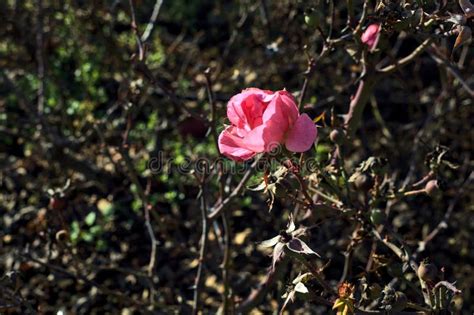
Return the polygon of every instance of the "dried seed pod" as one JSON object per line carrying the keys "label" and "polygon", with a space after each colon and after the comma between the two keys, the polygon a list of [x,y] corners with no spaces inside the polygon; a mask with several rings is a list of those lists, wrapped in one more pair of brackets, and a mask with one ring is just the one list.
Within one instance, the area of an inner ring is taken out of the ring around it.
{"label": "dried seed pod", "polygon": [[341,145],[344,141],[345,140],[345,136],[344,131],[338,128],[339,129],[336,129],[332,130],[329,136],[330,139],[333,143]]}
{"label": "dried seed pod", "polygon": [[423,261],[419,266],[418,270],[417,271],[418,277],[424,281],[427,281],[431,282],[435,281],[436,277],[437,277],[438,271],[437,267],[433,264],[429,263],[427,263]]}
{"label": "dried seed pod", "polygon": [[375,225],[379,225],[384,223],[386,219],[385,213],[380,209],[376,208],[377,209],[372,209],[370,213],[370,221]]}
{"label": "dried seed pod", "polygon": [[396,292],[395,293],[395,299],[393,302],[391,306],[391,311],[396,312],[398,312],[404,310],[407,306],[408,300],[406,296],[403,292],[398,291]]}
{"label": "dried seed pod", "polygon": [[369,174],[365,173],[361,173],[355,178],[354,182],[354,186],[355,185],[357,189],[367,192],[368,191],[372,188],[374,183],[372,178]]}
{"label": "dried seed pod", "polygon": [[427,182],[425,186],[425,191],[429,196],[433,196],[439,189],[439,185],[437,180],[431,180]]}
{"label": "dried seed pod", "polygon": [[59,211],[63,210],[66,206],[66,199],[62,197],[58,196],[53,196],[50,198],[49,207],[53,210]]}

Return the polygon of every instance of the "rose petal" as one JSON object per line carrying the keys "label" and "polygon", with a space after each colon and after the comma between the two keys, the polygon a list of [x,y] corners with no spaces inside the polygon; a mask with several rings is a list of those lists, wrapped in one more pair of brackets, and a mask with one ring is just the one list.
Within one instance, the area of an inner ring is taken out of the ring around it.
{"label": "rose petal", "polygon": [[307,114],[302,114],[296,121],[292,128],[288,133],[285,143],[286,148],[290,151],[295,152],[302,152],[306,151],[311,148],[317,136],[317,129],[315,125],[311,119]]}
{"label": "rose petal", "polygon": [[244,90],[230,99],[227,105],[227,115],[232,124],[240,128],[248,130],[261,123],[258,122],[268,104],[267,97],[271,95],[271,91],[262,90],[255,88],[249,88]]}
{"label": "rose petal", "polygon": [[231,126],[220,133],[218,140],[218,144],[220,153],[236,161],[242,161],[247,160],[253,157],[256,153],[246,148],[243,142],[242,138],[237,136],[237,128]]}
{"label": "rose petal", "polygon": [[296,103],[292,94],[285,90],[284,90],[276,92],[279,96],[283,106],[283,111],[285,115],[286,115],[290,126],[292,126],[299,116],[299,111]]}
{"label": "rose petal", "polygon": [[262,119],[264,123],[271,121],[278,125],[284,132],[295,122],[299,115],[297,106],[296,105],[291,94],[286,91],[277,91],[275,95],[263,114]]}
{"label": "rose petal", "polygon": [[270,121],[266,123],[255,128],[249,132],[247,134],[243,139],[243,144],[244,142],[246,148],[255,152],[269,152],[276,147],[282,142],[284,136],[285,130],[282,129],[278,122]]}

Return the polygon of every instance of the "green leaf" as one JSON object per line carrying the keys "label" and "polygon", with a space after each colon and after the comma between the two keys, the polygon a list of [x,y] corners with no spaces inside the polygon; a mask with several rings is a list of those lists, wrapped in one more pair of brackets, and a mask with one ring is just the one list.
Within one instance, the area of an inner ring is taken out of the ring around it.
{"label": "green leaf", "polygon": [[80,229],[79,222],[77,221],[73,221],[71,225],[71,229],[70,236],[72,242],[76,242],[79,237],[80,233]]}
{"label": "green leaf", "polygon": [[92,226],[95,222],[96,218],[96,214],[95,212],[91,212],[86,216],[85,221],[85,222],[88,226]]}

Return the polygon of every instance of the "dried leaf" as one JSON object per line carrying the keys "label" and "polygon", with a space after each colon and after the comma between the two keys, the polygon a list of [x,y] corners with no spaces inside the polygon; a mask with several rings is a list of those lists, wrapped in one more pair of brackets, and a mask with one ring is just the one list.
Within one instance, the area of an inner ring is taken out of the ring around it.
{"label": "dried leaf", "polygon": [[297,283],[294,289],[294,291],[300,293],[305,294],[309,293],[309,291],[307,287],[301,282]]}
{"label": "dried leaf", "polygon": [[289,241],[286,245],[289,250],[298,254],[312,255],[316,255],[319,257],[321,256],[315,252],[304,242],[301,239],[297,238],[293,238],[293,239]]}
{"label": "dried leaf", "polygon": [[295,231],[296,227],[293,219],[293,217],[290,213],[289,221],[286,231],[286,232],[290,234],[291,233],[294,231]]}
{"label": "dried leaf", "polygon": [[269,248],[275,246],[279,241],[280,237],[279,235],[264,241],[259,244],[260,247],[265,248]]}
{"label": "dried leaf", "polygon": [[324,122],[324,118],[326,113],[324,110],[320,115],[314,118],[313,121],[315,123],[320,122],[318,121],[323,120]]}
{"label": "dried leaf", "polygon": [[268,204],[269,208],[269,212],[271,212],[273,208],[274,202],[275,201],[276,189],[277,189],[276,184],[269,184],[267,187],[267,192],[269,196]]}
{"label": "dried leaf", "polygon": [[456,39],[453,49],[453,51],[464,44],[470,41],[472,37],[472,32],[469,26],[461,26],[461,29],[459,34]]}
{"label": "dried leaf", "polygon": [[358,56],[358,46],[354,44],[349,44],[346,46],[346,50],[349,55],[354,61],[358,61],[357,54]]}
{"label": "dried leaf", "polygon": [[274,248],[273,252],[272,265],[272,269],[275,269],[276,264],[280,259],[282,256],[284,252],[284,250],[285,244],[281,243],[277,243]]}
{"label": "dried leaf", "polygon": [[312,278],[312,274],[309,272],[307,273],[301,274],[296,277],[292,282],[292,283],[296,285],[297,284],[300,282],[306,283],[305,282]]}
{"label": "dried leaf", "polygon": [[255,191],[265,191],[267,188],[267,183],[264,181],[261,182],[261,183],[256,186],[252,187],[247,187],[248,190]]}
{"label": "dried leaf", "polygon": [[287,306],[290,301],[293,302],[295,297],[295,293],[297,293],[293,290],[281,297],[286,298],[284,303],[279,313],[279,314],[283,314],[283,313]]}

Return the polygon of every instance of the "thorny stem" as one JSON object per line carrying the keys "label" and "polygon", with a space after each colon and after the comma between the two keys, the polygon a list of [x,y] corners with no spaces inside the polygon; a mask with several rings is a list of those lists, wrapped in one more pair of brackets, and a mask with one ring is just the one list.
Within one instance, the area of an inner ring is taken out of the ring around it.
{"label": "thorny stem", "polygon": [[36,25],[36,52],[37,66],[38,80],[37,103],[37,107],[38,115],[42,115],[44,108],[45,94],[44,96],[45,88],[45,72],[44,53],[43,48],[44,44],[43,23],[43,7],[42,0],[37,0]]}
{"label": "thorny stem", "polygon": [[206,194],[204,180],[202,180],[201,185],[201,194],[200,198],[201,202],[200,209],[201,207],[202,226],[201,245],[200,249],[199,262],[198,268],[195,280],[195,285],[193,305],[193,309],[192,314],[197,315],[199,310],[200,304],[199,298],[201,293],[202,285],[202,277],[204,261],[207,248],[208,234],[208,226],[207,207]]}
{"label": "thorny stem", "polygon": [[[403,242],[397,235],[387,228],[386,227],[387,233],[388,233],[402,244],[402,248],[399,247],[391,242],[386,238],[382,238],[382,236],[375,229],[371,231],[379,241],[380,241],[394,252],[403,262],[408,263],[412,270],[416,273],[419,266],[416,262],[413,257],[413,255],[411,255],[407,252],[408,248]],[[405,250],[401,249],[404,248]]]}
{"label": "thorny stem", "polygon": [[310,272],[315,278],[317,282],[321,285],[326,293],[329,294],[335,295],[336,294],[332,287],[326,281],[321,275],[320,271],[309,261],[305,258],[301,259],[301,260],[304,265]]}
{"label": "thorny stem", "polygon": [[241,303],[237,306],[236,311],[237,314],[247,314],[262,301],[274,283],[281,279],[284,275],[285,270],[289,260],[288,257],[284,257],[283,260],[276,264],[275,268],[270,268],[269,272],[263,281],[259,284],[258,288],[253,290],[247,298]]}
{"label": "thorny stem", "polygon": [[151,71],[146,64],[142,61],[138,61],[135,65],[135,70],[140,73],[154,86],[162,91],[175,107],[182,111],[189,116],[190,116],[207,125],[207,122],[198,114],[189,109],[175,93],[172,88],[169,87],[164,83],[157,79],[155,75]]}
{"label": "thorny stem", "polygon": [[348,25],[352,26],[355,20],[354,7],[353,0],[347,0],[347,5],[348,15],[347,19]]}
{"label": "thorny stem", "polygon": [[466,188],[474,179],[474,172],[471,172],[467,178],[461,186],[456,196],[449,205],[447,210],[443,218],[427,237],[422,241],[420,241],[416,252],[415,257],[425,249],[427,244],[436,237],[439,232],[444,229],[448,227],[448,222],[454,210],[456,204],[461,196],[463,195]]}
{"label": "thorny stem", "polygon": [[221,202],[218,201],[212,208],[213,209],[211,213],[209,213],[208,218],[212,220],[219,216],[224,209],[233,199],[237,197],[245,186],[245,185],[250,178],[258,163],[261,157],[257,157],[254,161],[250,167],[246,172],[239,183],[229,195],[227,198],[226,198]]}
{"label": "thorny stem", "polygon": [[[142,202],[144,209],[145,224],[148,233],[151,240],[151,247],[150,258],[147,270],[148,279],[151,294],[150,295],[150,301],[153,305],[154,301],[154,297],[153,274],[156,262],[157,250],[158,242],[155,236],[151,222],[150,213],[151,205],[148,199],[148,188],[145,192],[138,178],[138,176],[133,166],[133,164],[126,150],[124,145],[118,148],[125,163],[129,176],[133,184],[137,187],[137,191],[140,198]],[[105,138],[98,124],[95,127],[96,132],[104,145],[106,143]],[[114,161],[108,150],[106,150],[110,160]],[[114,166],[117,163],[113,162]]]}
{"label": "thorny stem", "polygon": [[433,41],[433,37],[428,37],[430,38],[425,39],[422,43],[407,56],[399,60],[393,64],[385,67],[381,69],[378,69],[378,72],[386,74],[393,72],[398,69],[408,64],[421,54],[424,50],[430,46]]}
{"label": "thorny stem", "polygon": [[218,137],[216,127],[216,107],[215,98],[212,89],[212,85],[210,69],[208,67],[204,72],[206,84],[206,92],[207,90],[208,99],[211,109],[210,126],[210,130],[215,143],[216,148],[219,152],[218,141]]}
{"label": "thorny stem", "polygon": [[139,52],[139,60],[141,61],[145,58],[144,53],[143,44],[139,34],[138,28],[136,23],[135,10],[133,2],[133,0],[129,0],[130,13],[131,17],[131,27],[136,38],[136,40]]}
{"label": "thorny stem", "polygon": [[439,50],[433,43],[428,51],[428,52],[431,58],[438,64],[446,68],[447,71],[452,75],[459,81],[461,85],[470,96],[474,98],[474,90],[470,87],[468,82],[466,82],[466,80],[462,78],[461,74],[459,73],[459,69],[456,67],[450,62],[443,57],[441,52],[439,52]]}
{"label": "thorny stem", "polygon": [[357,39],[358,37],[362,31],[362,28],[364,24],[367,17],[368,5],[370,1],[369,0],[365,0],[363,5],[361,17],[360,18],[358,24],[353,33],[354,34]]}
{"label": "thorny stem", "polygon": [[371,95],[376,83],[376,79],[371,75],[367,75],[367,79],[362,79],[359,83],[359,85],[356,93],[351,100],[348,113],[346,115],[344,121],[344,125],[346,129],[348,138],[350,139],[353,137],[361,122],[363,111]]}
{"label": "thorny stem", "polygon": [[[224,235],[223,237],[224,249],[223,261],[221,266],[222,270],[223,286],[224,288],[222,296],[223,304],[223,310],[224,314],[228,314],[229,310],[229,267],[231,251],[231,231],[228,213],[225,209],[222,212],[222,219]],[[216,104],[214,94],[212,90],[212,85],[210,69],[208,67],[204,73],[206,81],[206,87],[209,103],[211,107],[210,128],[213,137],[216,150],[219,151],[217,130],[216,129]],[[225,192],[224,185],[225,187],[223,168],[222,164],[220,161],[217,166],[218,170],[219,192],[219,203],[223,200]]]}
{"label": "thorny stem", "polygon": [[144,307],[145,306],[153,305],[159,307],[155,303],[145,304],[120,292],[116,290],[112,290],[100,284],[95,281],[91,280],[85,275],[80,274],[79,272],[73,273],[59,266],[54,265],[43,261],[34,257],[30,253],[22,254],[25,259],[30,260],[42,266],[46,267],[51,270],[61,273],[77,281],[82,281],[87,284],[98,289],[102,293],[106,295],[111,296],[117,297],[121,301],[125,301],[130,304]]}
{"label": "thorny stem", "polygon": [[308,87],[310,79],[314,71],[315,66],[316,62],[314,58],[310,57],[308,60],[308,64],[307,68],[305,72],[305,79],[301,90],[300,97],[298,103],[298,109],[301,111],[303,104],[304,99],[307,92]]}
{"label": "thorny stem", "polygon": [[[134,69],[138,72],[142,74],[151,84],[161,89],[164,93],[175,106],[190,116],[204,123],[203,118],[191,111],[180,101],[171,88],[169,88],[163,83],[156,78],[150,70],[145,63],[145,52],[143,44],[142,39],[139,34],[138,28],[136,23],[135,10],[133,3],[133,0],[129,0],[130,11],[131,19],[131,27],[136,38],[137,45],[138,49],[138,61],[135,61]],[[157,10],[159,11],[159,7]]]}
{"label": "thorny stem", "polygon": [[297,172],[293,172],[293,174],[296,178],[300,186],[302,192],[307,202],[310,207],[313,207],[314,205],[313,199],[311,197],[308,192],[307,186],[304,180],[301,175]]}
{"label": "thorny stem", "polygon": [[224,255],[222,264],[222,268],[223,284],[224,288],[223,293],[223,313],[228,315],[229,309],[229,300],[231,292],[229,286],[229,267],[231,251],[231,229],[227,211],[225,209],[222,213],[223,226],[224,234]]}
{"label": "thorny stem", "polygon": [[158,17],[161,7],[163,3],[163,0],[157,0],[154,6],[153,11],[148,24],[142,36],[141,35],[141,40],[142,42],[146,42],[151,34],[155,25],[155,23]]}
{"label": "thorny stem", "polygon": [[353,232],[349,243],[344,254],[345,259],[343,271],[341,278],[338,283],[343,283],[347,278],[350,274],[354,247],[359,243],[358,240],[358,234],[361,228],[361,227],[360,223],[354,230]]}
{"label": "thorny stem", "polygon": [[155,267],[156,261],[156,255],[158,242],[155,236],[151,222],[150,215],[151,204],[149,201],[148,196],[140,182],[137,174],[135,170],[131,159],[127,151],[123,147],[119,147],[119,150],[122,156],[126,166],[128,170],[130,179],[137,189],[138,194],[141,199],[144,209],[145,223],[151,242],[151,249],[150,258],[147,270],[148,275],[152,278]]}

